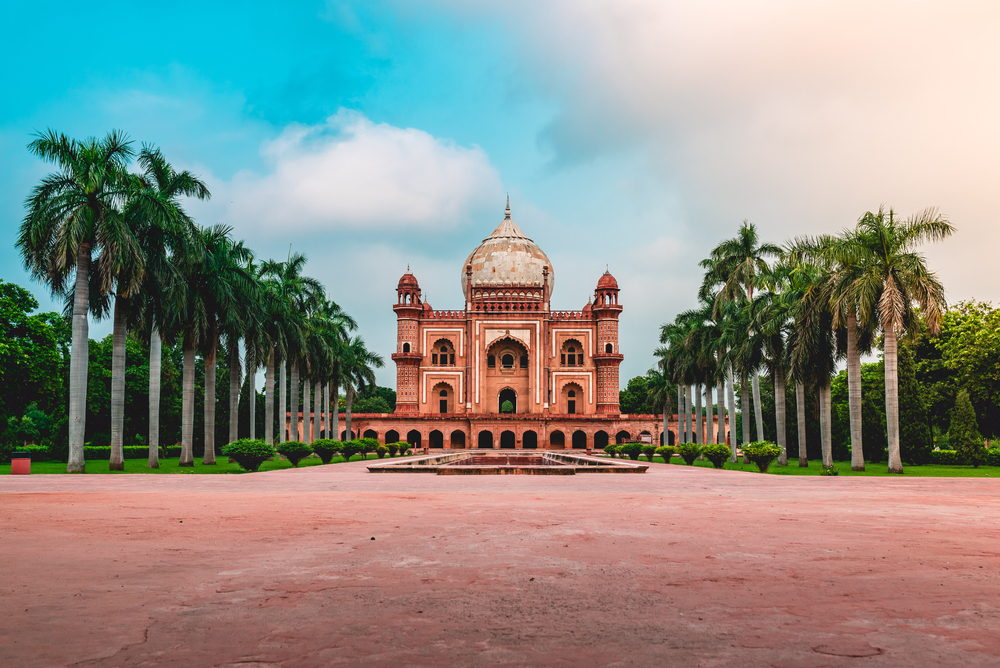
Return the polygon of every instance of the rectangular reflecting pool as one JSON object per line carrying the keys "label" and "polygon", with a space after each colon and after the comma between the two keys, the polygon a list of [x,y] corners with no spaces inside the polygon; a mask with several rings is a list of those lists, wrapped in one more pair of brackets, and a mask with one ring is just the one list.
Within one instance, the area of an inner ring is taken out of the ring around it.
{"label": "rectangular reflecting pool", "polygon": [[368,465],[368,471],[374,473],[433,473],[439,475],[574,475],[578,473],[644,473],[649,465],[593,457],[582,455],[545,452],[536,454],[532,453],[501,454],[494,451],[464,451],[464,452],[418,457],[411,459]]}

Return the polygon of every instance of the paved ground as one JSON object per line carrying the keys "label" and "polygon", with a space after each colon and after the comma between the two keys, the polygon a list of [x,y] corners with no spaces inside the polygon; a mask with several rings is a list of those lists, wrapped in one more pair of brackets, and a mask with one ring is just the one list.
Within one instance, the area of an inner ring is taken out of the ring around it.
{"label": "paved ground", "polygon": [[4,568],[0,592],[0,666],[419,666],[531,665],[536,666],[995,666],[1000,664],[999,481],[976,479],[792,478],[654,464],[645,475],[495,476],[368,475],[361,463],[239,476],[41,476],[0,478],[0,554]]}

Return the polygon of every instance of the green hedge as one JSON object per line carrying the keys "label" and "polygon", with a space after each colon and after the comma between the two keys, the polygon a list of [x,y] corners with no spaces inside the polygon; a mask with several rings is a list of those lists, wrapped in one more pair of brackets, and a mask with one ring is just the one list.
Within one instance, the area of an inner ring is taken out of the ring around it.
{"label": "green hedge", "polygon": [[[110,446],[103,447],[99,446],[84,446],[84,456],[85,460],[109,460],[111,451]],[[124,459],[148,459],[149,451],[148,446],[123,446]],[[161,457],[164,450],[166,450],[166,458],[180,457],[181,446],[170,446],[165,448],[161,447]]]}
{"label": "green hedge", "polygon": [[[934,465],[965,465],[969,463],[955,450],[935,450],[930,453],[931,456],[930,463]],[[984,463],[989,466],[1000,466],[1000,448],[993,448],[985,451],[986,454]]]}

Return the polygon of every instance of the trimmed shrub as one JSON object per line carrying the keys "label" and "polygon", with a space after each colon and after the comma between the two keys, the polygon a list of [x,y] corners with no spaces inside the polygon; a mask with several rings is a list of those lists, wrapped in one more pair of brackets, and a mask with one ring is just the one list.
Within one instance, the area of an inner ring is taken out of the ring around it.
{"label": "trimmed shrub", "polygon": [[389,451],[388,447],[383,445],[379,445],[375,450],[378,458],[380,459],[384,458]]}
{"label": "trimmed shrub", "polygon": [[604,446],[603,451],[607,454],[612,457],[612,458],[616,456],[615,450],[616,446],[612,444]]}
{"label": "trimmed shrub", "polygon": [[292,463],[293,467],[297,467],[299,462],[303,459],[309,456],[313,452],[313,448],[304,442],[296,441],[288,441],[278,445],[276,449],[278,453],[282,455]]}
{"label": "trimmed shrub", "polygon": [[623,455],[627,455],[632,460],[637,460],[642,452],[642,443],[626,443],[618,446],[618,451]]}
{"label": "trimmed shrub", "polygon": [[725,464],[731,458],[731,451],[729,446],[719,443],[706,445],[702,449],[702,453],[706,459],[710,461],[716,469],[723,469]]}
{"label": "trimmed shrub", "polygon": [[646,456],[648,461],[652,464],[654,455],[656,454],[657,446],[650,444],[643,444],[641,448],[642,454]]}
{"label": "trimmed shrub", "polygon": [[257,471],[263,462],[274,457],[276,452],[274,447],[259,439],[240,439],[224,446],[221,451],[222,455],[228,456],[231,460],[235,460],[240,467],[249,472]]}
{"label": "trimmed shrub", "polygon": [[1000,448],[993,448],[986,450],[986,464],[989,466],[1000,466]]}
{"label": "trimmed shrub", "polygon": [[345,460],[348,461],[354,456],[362,452],[362,447],[360,443],[353,441],[346,441],[341,443],[340,451]]}
{"label": "trimmed shrub", "polygon": [[767,472],[770,465],[781,453],[781,448],[776,444],[766,441],[756,441],[743,446],[742,450],[745,456],[758,467],[759,471],[763,473]]}
{"label": "trimmed shrub", "polygon": [[376,451],[380,444],[378,440],[373,438],[364,438],[356,440],[361,448],[361,452],[367,459],[368,454]]}
{"label": "trimmed shrub", "polygon": [[820,475],[825,476],[839,476],[839,470],[834,464],[829,466],[823,466]]}
{"label": "trimmed shrub", "polygon": [[399,451],[399,443],[390,443],[385,446],[387,449],[390,457],[395,457]]}
{"label": "trimmed shrub", "polygon": [[339,442],[329,439],[320,439],[313,442],[313,451],[320,457],[324,464],[329,464],[334,456],[340,451]]}
{"label": "trimmed shrub", "polygon": [[700,445],[693,443],[685,443],[674,446],[687,465],[693,465],[694,462],[701,453],[702,450]]}
{"label": "trimmed shrub", "polygon": [[399,449],[399,456],[407,456],[411,448],[410,444],[406,442],[399,442],[395,445],[397,445]]}
{"label": "trimmed shrub", "polygon": [[670,463],[672,456],[676,449],[672,446],[661,446],[655,449],[656,454],[662,457],[665,463]]}
{"label": "trimmed shrub", "polygon": [[966,463],[957,451],[953,450],[934,450],[931,453],[930,463],[936,465],[961,465]]}
{"label": "trimmed shrub", "polygon": [[979,432],[975,412],[967,390],[963,389],[959,393],[954,407],[951,414],[951,421],[948,436],[949,442],[962,459],[978,468],[986,459],[986,452],[983,446],[983,440]]}

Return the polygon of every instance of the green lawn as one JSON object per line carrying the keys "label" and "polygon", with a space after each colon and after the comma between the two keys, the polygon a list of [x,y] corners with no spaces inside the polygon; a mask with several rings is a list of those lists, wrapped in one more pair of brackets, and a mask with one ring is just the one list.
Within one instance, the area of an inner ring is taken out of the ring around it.
{"label": "green lawn", "polygon": [[[908,466],[904,465],[904,476],[917,477],[993,477],[1000,478],[1000,467],[982,466],[975,470],[971,465],[938,465]],[[808,468],[799,467],[797,458],[789,461],[789,466],[779,466],[775,463],[768,469],[768,474],[783,475],[808,475],[819,476],[822,467],[821,460],[810,460]],[[841,476],[889,476],[887,463],[875,464],[867,463],[865,472],[852,472],[849,461],[835,462]],[[745,464],[741,462],[735,464],[725,463],[726,470],[738,470],[759,473],[755,464]],[[710,461],[696,461],[694,466],[713,468]],[[681,458],[673,456],[671,465],[685,465]],[[663,463],[663,458],[656,456],[653,463]],[[646,462],[645,455],[638,462]]]}
{"label": "green lawn", "polygon": [[[109,471],[109,462],[105,460],[87,460],[86,465],[87,473],[104,474],[121,474],[138,473],[161,474],[234,474],[245,473],[236,463],[228,463],[226,456],[220,456],[216,465],[202,465],[200,456],[195,458],[193,467],[178,467],[179,458],[160,458],[160,469],[148,469],[146,459],[125,459],[125,471]],[[66,474],[66,464],[61,462],[32,462],[31,470],[32,474]],[[286,460],[278,462],[271,460],[262,464],[260,471],[292,468],[291,463]],[[309,458],[300,461],[299,468],[310,466],[323,465],[320,458]],[[11,466],[9,462],[0,465],[0,475],[10,474]],[[340,463],[345,460],[340,456],[333,458],[332,463]],[[357,455],[351,461],[361,461],[361,456]],[[378,458],[373,454],[369,454],[369,459]]]}

